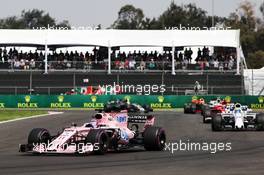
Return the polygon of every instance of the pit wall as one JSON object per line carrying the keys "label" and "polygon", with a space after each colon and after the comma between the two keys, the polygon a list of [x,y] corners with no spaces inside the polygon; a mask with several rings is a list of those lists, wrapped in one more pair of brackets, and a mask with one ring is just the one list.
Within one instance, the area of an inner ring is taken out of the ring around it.
{"label": "pit wall", "polygon": [[151,106],[154,109],[164,109],[183,108],[184,104],[190,102],[194,98],[204,98],[207,103],[210,100],[219,97],[228,101],[234,102],[238,102],[242,104],[247,105],[251,108],[256,109],[264,109],[264,96],[183,96],[167,95],[163,96],[153,95],[146,96],[134,95],[103,95],[99,96],[93,95],[50,95],[52,96],[44,95],[0,95],[0,108],[4,109],[7,108],[90,108],[94,109],[98,108],[102,108],[106,102],[118,99],[128,99],[130,103],[137,103],[142,105],[146,104]]}

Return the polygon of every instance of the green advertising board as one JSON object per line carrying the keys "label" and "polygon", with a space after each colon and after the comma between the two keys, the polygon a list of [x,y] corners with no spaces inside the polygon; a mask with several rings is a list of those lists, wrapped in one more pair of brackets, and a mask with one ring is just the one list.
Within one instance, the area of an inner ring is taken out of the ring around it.
{"label": "green advertising board", "polygon": [[251,108],[256,109],[264,109],[264,96],[183,96],[167,95],[163,96],[155,95],[144,96],[138,95],[49,95],[0,95],[0,108],[102,108],[105,103],[112,100],[121,99],[128,99],[131,103],[146,104],[150,105],[153,109],[162,109],[183,108],[184,104],[190,102],[194,98],[204,98],[206,102],[217,97],[224,98],[228,101],[235,102],[239,102],[247,105]]}

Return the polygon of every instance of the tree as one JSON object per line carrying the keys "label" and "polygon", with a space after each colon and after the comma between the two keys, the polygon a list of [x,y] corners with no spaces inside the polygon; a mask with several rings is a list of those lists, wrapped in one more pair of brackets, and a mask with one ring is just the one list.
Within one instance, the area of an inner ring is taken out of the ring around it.
{"label": "tree", "polygon": [[[210,28],[212,24],[211,25],[212,18],[211,16],[207,16],[207,11],[204,10],[191,3],[186,5],[179,6],[173,2],[172,1],[168,9],[159,17],[158,22],[161,25],[159,26],[161,29],[178,26],[181,25],[189,28],[193,27],[198,29]],[[215,17],[215,19],[216,23],[223,22],[225,18],[219,17]]]}
{"label": "tree", "polygon": [[256,50],[263,50],[264,52],[264,41],[263,43],[264,39],[264,28],[261,29],[255,34],[256,38],[256,44],[255,42],[256,46]]}
{"label": "tree", "polygon": [[0,28],[3,29],[23,29],[24,27],[23,22],[16,17],[17,16],[11,16],[13,17],[8,17],[4,19],[0,19]]}
{"label": "tree", "polygon": [[22,12],[21,19],[23,21],[25,28],[31,29],[37,26],[38,27],[45,27],[49,25],[52,26],[56,26],[55,19],[51,18],[49,14],[44,14],[44,11],[35,9],[32,10],[27,11],[23,10]]}
{"label": "tree", "polygon": [[[182,5],[180,6],[173,2],[172,1],[167,10],[162,13],[157,19],[155,18],[149,19],[151,18],[144,18],[144,14],[142,10],[131,5],[126,5],[121,8],[118,14],[118,18],[112,26],[112,28],[119,29],[169,29],[173,27],[179,27],[180,25],[186,28],[190,28],[193,27],[203,29],[203,27],[209,28],[211,26],[212,16],[207,16],[207,12],[193,4]],[[215,19],[216,23],[223,22],[226,18],[218,17],[216,15]]]}
{"label": "tree", "polygon": [[0,28],[9,29],[31,29],[41,27],[46,27],[50,26],[55,27],[65,27],[70,28],[69,22],[65,20],[61,22],[57,23],[56,24],[56,20],[49,15],[50,14],[44,12],[43,10],[33,9],[34,10],[29,10],[27,11],[23,10],[20,17],[15,17],[17,16],[10,17],[3,19],[0,20]]}
{"label": "tree", "polygon": [[[249,59],[253,58],[252,54],[253,54],[258,50],[258,46],[257,43],[259,42],[257,36],[257,18],[256,20],[254,9],[252,4],[248,1],[243,1],[239,6],[236,12],[231,13],[229,17],[225,23],[233,29],[240,29],[240,40],[244,53],[246,60],[249,61]],[[255,65],[253,64],[249,64],[249,66]],[[249,54],[251,54],[250,58]]]}
{"label": "tree", "polygon": [[142,28],[146,30],[157,29],[159,29],[160,28],[157,20],[155,19],[157,18],[151,18],[153,19],[147,18],[145,18],[142,22]]}
{"label": "tree", "polygon": [[172,2],[166,11],[162,13],[160,17],[158,19],[158,25],[160,29],[163,29],[172,27],[179,26],[179,24],[186,25],[186,26],[188,25],[184,22],[183,21],[185,17],[186,13],[185,13],[183,8],[177,5],[173,2]]}
{"label": "tree", "polygon": [[262,14],[263,19],[264,21],[264,2],[263,2],[260,7],[260,10]]}
{"label": "tree", "polygon": [[249,55],[247,61],[249,67],[252,68],[258,69],[264,67],[264,51],[260,50],[257,51],[253,53],[249,53]]}
{"label": "tree", "polygon": [[138,8],[136,8],[132,5],[126,5],[122,7],[118,13],[118,18],[114,23],[112,26],[112,28],[119,29],[142,29],[142,24],[144,17],[144,15],[142,9]]}
{"label": "tree", "polygon": [[241,22],[244,24],[248,25],[249,29],[254,30],[255,30],[256,24],[256,19],[253,5],[248,1],[245,1],[241,3],[239,7],[241,14]]}

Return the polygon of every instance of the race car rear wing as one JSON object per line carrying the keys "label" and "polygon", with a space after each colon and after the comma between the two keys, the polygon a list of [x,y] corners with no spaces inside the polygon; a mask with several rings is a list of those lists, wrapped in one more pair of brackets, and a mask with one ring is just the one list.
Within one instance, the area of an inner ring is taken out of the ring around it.
{"label": "race car rear wing", "polygon": [[[245,115],[245,117],[249,117],[254,118],[256,117],[256,113],[249,113]],[[222,112],[221,116],[224,117],[234,117],[234,115],[229,113],[223,114]]]}

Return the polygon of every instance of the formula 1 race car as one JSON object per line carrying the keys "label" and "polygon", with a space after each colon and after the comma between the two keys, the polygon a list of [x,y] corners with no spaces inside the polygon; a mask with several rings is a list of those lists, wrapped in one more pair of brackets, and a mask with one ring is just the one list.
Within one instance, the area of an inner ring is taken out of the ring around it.
{"label": "formula 1 race car", "polygon": [[201,115],[203,116],[203,123],[210,123],[212,119],[212,117],[216,115],[218,113],[223,113],[229,110],[227,109],[234,104],[233,103],[227,102],[225,99],[223,100],[219,98],[212,100],[207,104],[204,104],[202,107]]}
{"label": "formula 1 race car", "polygon": [[105,104],[103,110],[107,112],[115,111],[126,110],[129,112],[127,113],[144,113],[153,112],[153,109],[148,105],[140,105],[135,103],[131,103],[126,100],[117,100],[115,101],[111,101]]}
{"label": "formula 1 race car", "polygon": [[85,123],[81,126],[77,126],[74,124],[70,127],[66,128],[60,133],[52,137],[47,129],[37,128],[32,129],[28,136],[28,143],[19,146],[19,152],[45,153],[77,153],[81,154],[86,153],[104,154],[108,151],[116,151],[135,147],[142,146],[147,150],[155,150],[160,151],[164,149],[166,138],[165,130],[162,128],[153,126],[154,124],[155,117],[151,115],[139,116],[128,116],[127,110],[122,110],[118,112],[110,112],[102,111],[95,114],[89,123]]}
{"label": "formula 1 race car", "polygon": [[260,114],[254,113],[250,110],[248,110],[247,106],[242,106],[242,105],[238,103],[230,107],[230,109],[227,109],[225,112],[221,113],[217,113],[214,117],[213,115],[211,124],[212,128],[212,131],[219,131],[231,129],[232,130],[244,130],[248,129],[257,130],[264,130],[264,114],[258,113]]}
{"label": "formula 1 race car", "polygon": [[202,107],[205,103],[204,99],[202,98],[198,99],[193,99],[191,103],[186,103],[184,106],[184,113],[189,113],[194,114],[202,111]]}
{"label": "formula 1 race car", "polygon": [[217,98],[216,100],[212,100],[207,104],[203,105],[202,108],[201,114],[203,117],[203,123],[210,123],[212,119],[212,117],[216,115],[217,113],[221,113],[225,112],[225,108],[227,104],[223,101],[221,99]]}

